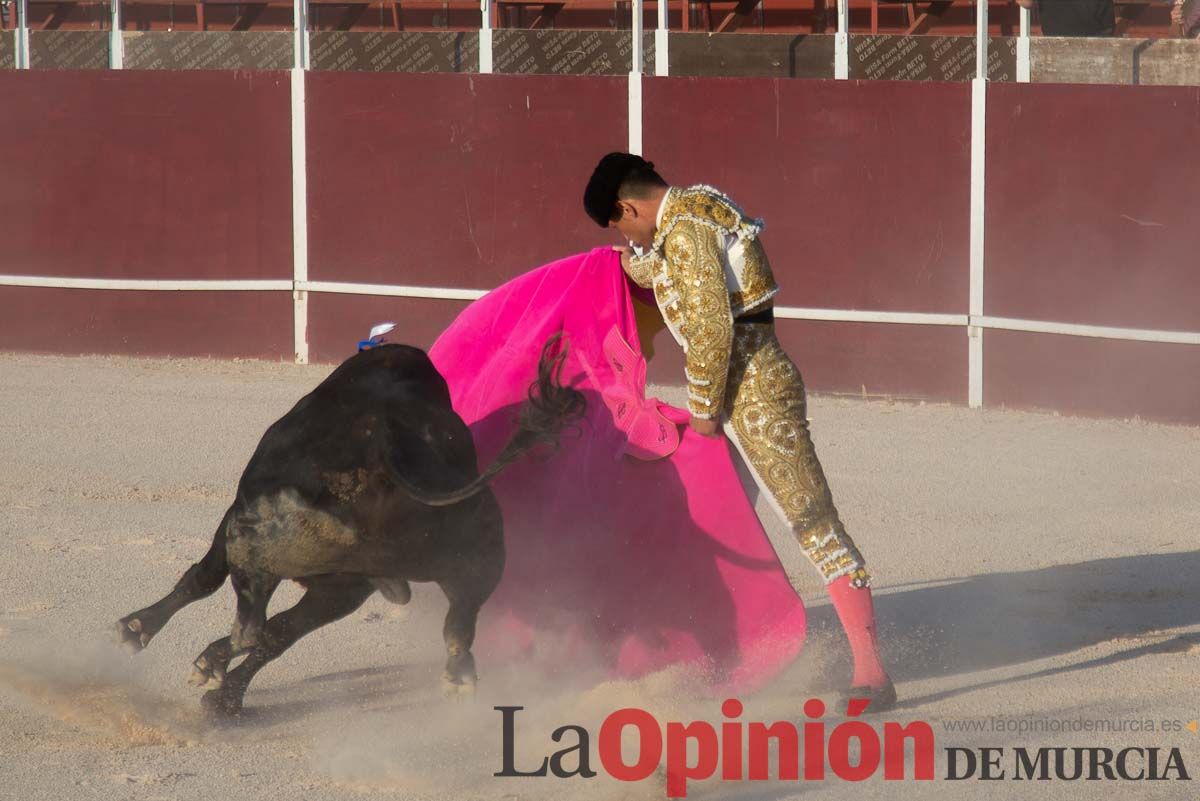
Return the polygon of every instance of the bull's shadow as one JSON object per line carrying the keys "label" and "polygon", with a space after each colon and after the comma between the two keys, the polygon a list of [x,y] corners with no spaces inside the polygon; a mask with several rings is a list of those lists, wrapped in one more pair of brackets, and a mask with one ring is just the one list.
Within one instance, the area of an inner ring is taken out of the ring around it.
{"label": "bull's shadow", "polygon": [[[877,595],[876,608],[883,636],[884,657],[897,681],[949,676],[1027,663],[1109,641],[1128,641],[1117,653],[1068,666],[1031,670],[1025,675],[904,700],[903,707],[913,707],[997,684],[1077,671],[1137,658],[1143,655],[1184,649],[1200,641],[1200,633],[1159,634],[1165,630],[1200,625],[1200,590],[1195,579],[1200,569],[1200,551],[1109,558],[1025,571],[993,573],[932,583],[891,587]],[[829,606],[810,610],[810,622],[819,629],[837,626]]]}

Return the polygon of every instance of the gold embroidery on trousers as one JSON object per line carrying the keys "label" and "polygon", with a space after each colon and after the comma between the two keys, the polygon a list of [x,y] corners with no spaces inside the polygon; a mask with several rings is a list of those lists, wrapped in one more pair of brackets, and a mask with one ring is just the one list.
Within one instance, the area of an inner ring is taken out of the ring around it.
{"label": "gold embroidery on trousers", "polygon": [[805,390],[798,370],[780,346],[770,325],[736,325],[725,402],[728,434],[734,438],[763,490],[767,492],[793,531],[801,547],[827,583],[849,574],[855,586],[868,586],[869,578],[862,556],[840,520],[808,430]]}

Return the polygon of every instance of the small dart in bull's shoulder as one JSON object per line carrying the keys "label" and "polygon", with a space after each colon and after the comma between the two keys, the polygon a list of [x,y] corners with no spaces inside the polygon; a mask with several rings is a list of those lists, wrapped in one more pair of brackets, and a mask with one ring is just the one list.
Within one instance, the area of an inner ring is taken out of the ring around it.
{"label": "small dart in bull's shoulder", "polygon": [[367,339],[359,341],[357,347],[358,352],[371,349],[385,342],[384,336],[389,333],[394,329],[396,324],[392,322],[388,322],[378,324],[372,327],[370,331]]}

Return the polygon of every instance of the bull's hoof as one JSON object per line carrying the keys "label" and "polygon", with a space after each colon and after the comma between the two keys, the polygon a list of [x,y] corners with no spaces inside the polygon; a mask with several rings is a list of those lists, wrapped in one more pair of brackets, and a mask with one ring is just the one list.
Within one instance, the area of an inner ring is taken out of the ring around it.
{"label": "bull's hoof", "polygon": [[243,703],[241,696],[229,692],[224,687],[208,691],[201,697],[201,708],[210,716],[217,719],[228,719],[236,717],[241,714]]}
{"label": "bull's hoof", "polygon": [[448,699],[455,700],[470,698],[474,696],[476,691],[476,680],[472,678],[461,677],[456,679],[447,675],[443,675],[442,680],[442,692],[444,697]]}
{"label": "bull's hoof", "polygon": [[147,646],[154,635],[154,633],[146,629],[142,621],[137,617],[132,615],[120,620],[116,626],[116,637],[119,643],[135,653],[141,651]]}
{"label": "bull's hoof", "polygon": [[225,679],[225,666],[213,663],[206,656],[202,655],[195,660],[192,673],[188,681],[192,686],[201,687],[211,684],[212,689],[220,689]]}

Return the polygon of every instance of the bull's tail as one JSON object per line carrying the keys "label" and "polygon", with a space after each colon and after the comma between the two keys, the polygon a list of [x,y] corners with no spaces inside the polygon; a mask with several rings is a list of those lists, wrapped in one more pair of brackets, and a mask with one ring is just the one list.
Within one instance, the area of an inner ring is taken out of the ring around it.
{"label": "bull's tail", "polygon": [[566,356],[566,346],[559,347],[562,333],[553,335],[544,345],[538,365],[537,379],[530,387],[527,400],[520,410],[517,430],[500,453],[478,478],[461,488],[446,492],[434,492],[417,488],[396,470],[389,459],[383,460],[391,478],[396,485],[420,503],[431,506],[449,506],[474,496],[489,484],[490,480],[536,445],[543,442],[557,448],[562,430],[582,419],[587,403],[582,393],[561,383],[561,372]]}

